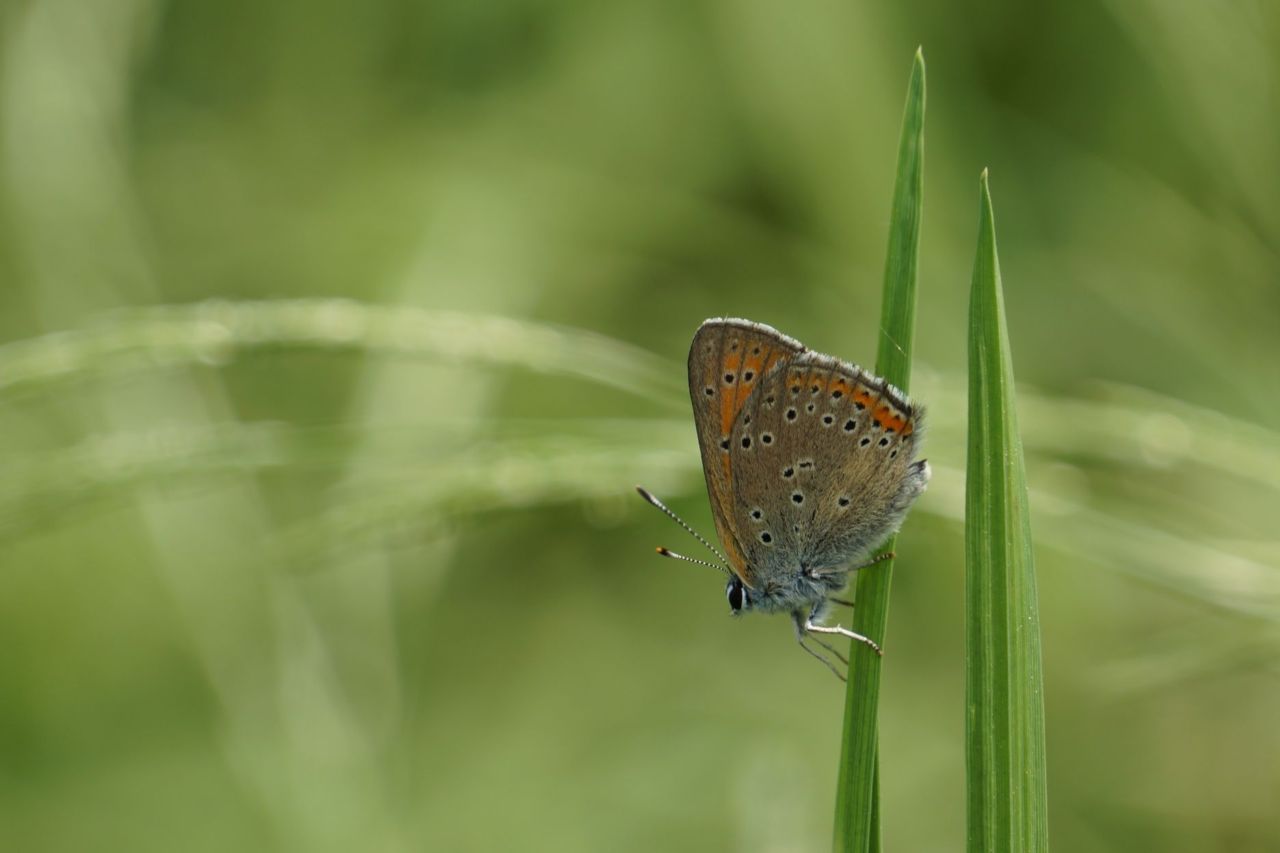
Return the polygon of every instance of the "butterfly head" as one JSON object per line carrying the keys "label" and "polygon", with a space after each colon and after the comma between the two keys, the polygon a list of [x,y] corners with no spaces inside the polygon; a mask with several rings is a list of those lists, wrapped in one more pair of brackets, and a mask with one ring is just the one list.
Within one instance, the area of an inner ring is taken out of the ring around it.
{"label": "butterfly head", "polygon": [[731,610],[732,615],[740,615],[743,611],[751,609],[753,604],[749,590],[743,583],[740,578],[735,575],[727,582],[726,594]]}

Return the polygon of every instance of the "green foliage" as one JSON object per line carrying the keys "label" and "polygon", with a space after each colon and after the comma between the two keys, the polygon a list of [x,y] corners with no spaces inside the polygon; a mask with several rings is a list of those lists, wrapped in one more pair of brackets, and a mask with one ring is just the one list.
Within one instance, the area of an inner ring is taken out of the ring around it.
{"label": "green foliage", "polygon": [[966,565],[967,689],[966,693],[967,849],[973,853],[1048,850],[1044,709],[1039,620],[1026,476],[1016,408],[1012,362],[1007,330],[988,177],[982,174],[978,240],[969,313],[969,436],[966,472]]}
{"label": "green foliage", "polygon": [[630,490],[643,481],[705,533],[712,532],[681,367],[691,333],[709,315],[750,316],[865,367],[899,334],[880,336],[882,264],[905,56],[930,44],[929,220],[910,391],[928,410],[926,450],[935,475],[901,537],[875,733],[883,759],[869,819],[894,850],[952,850],[964,832],[964,460],[967,448],[964,307],[973,249],[970,175],[979,156],[1002,175],[1001,248],[1010,308],[1044,634],[1057,849],[1280,850],[1273,793],[1280,784],[1274,663],[1280,643],[1280,399],[1275,388],[1280,175],[1274,8],[1233,15],[1193,4],[1081,0],[1067,17],[1045,7],[976,17],[964,4],[694,4],[539,2],[94,4],[29,0],[0,18],[0,711],[0,823],[6,848],[282,851],[546,848],[574,852],[819,849],[830,842],[843,690],[770,618],[728,619],[717,576],[653,556],[671,531]]}

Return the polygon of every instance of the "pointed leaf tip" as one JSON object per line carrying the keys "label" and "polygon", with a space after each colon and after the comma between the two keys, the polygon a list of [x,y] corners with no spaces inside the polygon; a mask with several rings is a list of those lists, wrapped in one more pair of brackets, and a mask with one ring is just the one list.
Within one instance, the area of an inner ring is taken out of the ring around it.
{"label": "pointed leaf tip", "polygon": [[968,429],[966,472],[966,747],[968,851],[1013,850],[1041,853],[1048,850],[1043,688],[1038,610],[1024,458],[1017,422],[1014,377],[1005,317],[988,170],[980,175],[979,229],[970,299]]}

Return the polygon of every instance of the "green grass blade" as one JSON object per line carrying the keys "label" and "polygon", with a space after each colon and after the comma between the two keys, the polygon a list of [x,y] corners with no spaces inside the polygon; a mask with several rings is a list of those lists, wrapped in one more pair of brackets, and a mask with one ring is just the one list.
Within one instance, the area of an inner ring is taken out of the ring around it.
{"label": "green grass blade", "polygon": [[[905,391],[909,383],[914,323],[923,172],[923,130],[925,110],[925,66],[921,50],[916,51],[904,111],[886,264],[876,372]],[[853,642],[851,648],[838,783],[833,846],[835,850],[874,853],[880,849],[880,830],[878,785],[877,718],[881,660],[862,643]],[[853,630],[884,644],[892,565],[890,561],[857,575]],[[891,539],[885,549],[894,547]]]}
{"label": "green grass blade", "polygon": [[968,450],[965,518],[966,552],[967,695],[966,710],[967,841],[968,851],[1040,851],[1048,849],[1043,693],[1037,600],[1023,453],[1016,417],[1012,364],[1005,319],[990,194],[985,170],[981,179],[980,223],[970,305]]}

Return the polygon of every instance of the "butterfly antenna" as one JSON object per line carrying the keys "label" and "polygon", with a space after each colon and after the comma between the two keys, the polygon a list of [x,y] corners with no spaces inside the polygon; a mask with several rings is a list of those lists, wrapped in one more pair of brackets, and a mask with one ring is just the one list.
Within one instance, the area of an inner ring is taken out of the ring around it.
{"label": "butterfly antenna", "polygon": [[[635,488],[642,498],[660,510],[679,525],[705,547],[719,558],[727,569],[729,565],[728,560],[710,543],[657,498],[641,486]],[[666,549],[659,549],[660,554]],[[665,554],[671,556],[679,556],[671,554]],[[691,558],[680,558],[687,560]]]}
{"label": "butterfly antenna", "polygon": [[726,571],[723,566],[707,561],[690,557],[673,552],[666,548],[661,546],[656,549],[658,554],[666,557],[709,567],[723,572]]}

